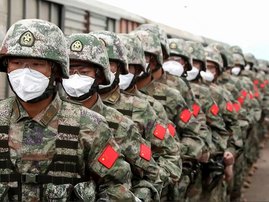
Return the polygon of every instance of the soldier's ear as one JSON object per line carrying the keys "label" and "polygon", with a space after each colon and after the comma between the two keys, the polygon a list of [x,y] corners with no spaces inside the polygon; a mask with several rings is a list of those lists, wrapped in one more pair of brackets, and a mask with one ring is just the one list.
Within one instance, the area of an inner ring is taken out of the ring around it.
{"label": "soldier's ear", "polygon": [[61,82],[63,74],[62,76],[62,74],[60,65],[54,62],[52,62],[52,70],[51,74],[54,75],[56,83],[57,82]]}

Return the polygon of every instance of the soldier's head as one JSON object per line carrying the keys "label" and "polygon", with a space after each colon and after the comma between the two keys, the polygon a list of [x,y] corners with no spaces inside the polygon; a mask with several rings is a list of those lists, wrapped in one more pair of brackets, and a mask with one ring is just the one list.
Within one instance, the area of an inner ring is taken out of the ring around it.
{"label": "soldier's head", "polygon": [[186,76],[186,72],[191,70],[192,68],[191,64],[191,60],[189,52],[187,51],[187,47],[186,42],[182,39],[175,38],[172,38],[168,39],[168,42],[170,50],[170,55],[165,64],[164,63],[164,68],[168,68],[165,66],[170,63],[172,63],[168,61],[173,61],[179,63],[183,68],[183,73],[180,66],[178,64],[177,66],[180,70],[182,76]]}
{"label": "soldier's head", "polygon": [[212,43],[208,45],[210,46],[208,47],[211,47],[218,50],[222,58],[223,64],[223,69],[224,71],[229,69],[233,67],[234,67],[233,54],[230,47],[223,45],[225,44],[217,43]]}
{"label": "soldier's head", "polygon": [[165,59],[169,58],[170,52],[168,41],[167,35],[164,29],[162,29],[159,25],[155,24],[142,24],[135,29],[138,30],[142,30],[149,31],[153,32],[153,33],[158,35],[161,43],[162,52],[164,60]]}
{"label": "soldier's head", "polygon": [[147,71],[149,72],[153,72],[161,68],[162,67],[163,59],[161,44],[158,35],[157,35],[150,31],[140,30],[136,30],[129,33],[132,35],[135,35],[141,41],[143,48],[147,65]]}
{"label": "soldier's head", "polygon": [[[222,73],[223,69],[223,62],[220,54],[218,50],[211,47],[205,47],[206,65],[207,70],[212,73],[212,74],[214,77],[213,81]],[[203,74],[200,75],[203,77]]]}
{"label": "soldier's head", "polygon": [[253,54],[251,53],[246,53],[245,52],[244,57],[246,64],[244,68],[244,70],[256,70],[258,65],[257,60]]}
{"label": "soldier's head", "polygon": [[110,66],[110,69],[113,73],[118,74],[127,74],[128,72],[128,67],[126,51],[124,46],[121,41],[121,40],[117,35],[116,33],[108,31],[96,31],[90,33],[94,35],[103,42],[106,48],[108,54]]}
{"label": "soldier's head", "polygon": [[97,92],[99,85],[109,85],[111,81],[111,75],[109,69],[109,60],[106,49],[103,43],[97,38],[91,34],[86,34],[78,33],[67,36],[68,50],[70,61],[70,69],[69,71],[70,75],[70,79],[63,79],[63,88],[67,94],[71,99],[78,100],[82,101],[88,98],[96,92]]}
{"label": "soldier's head", "polygon": [[56,81],[59,81],[63,78],[68,78],[69,66],[69,60],[67,52],[67,45],[63,32],[54,24],[43,20],[33,19],[28,19],[26,20],[20,20],[12,25],[7,32],[2,44],[0,51],[0,56],[1,72],[8,72],[8,80],[13,91],[21,101],[33,103],[45,99],[56,93]]}
{"label": "soldier's head", "polygon": [[119,84],[121,89],[125,90],[134,86],[137,79],[139,79],[147,75],[148,75],[146,61],[142,44],[140,40],[135,35],[125,34],[119,34],[118,36],[120,37],[126,49],[129,68],[129,74],[125,76],[126,75],[121,75],[120,80],[120,84]]}
{"label": "soldier's head", "polygon": [[[192,69],[193,75],[189,79],[194,81],[199,79],[200,77],[201,72],[205,72],[206,70],[206,62],[205,51],[203,46],[201,43],[192,41],[186,41],[186,47],[187,51],[190,55],[192,65],[193,71]],[[197,70],[195,70],[196,68]],[[198,72],[196,71],[198,70]]]}
{"label": "soldier's head", "polygon": [[245,61],[243,56],[242,55],[242,54],[237,53],[233,53],[233,56],[234,66],[235,67],[231,68],[231,73],[236,76],[238,76],[243,69],[244,69],[245,65]]}

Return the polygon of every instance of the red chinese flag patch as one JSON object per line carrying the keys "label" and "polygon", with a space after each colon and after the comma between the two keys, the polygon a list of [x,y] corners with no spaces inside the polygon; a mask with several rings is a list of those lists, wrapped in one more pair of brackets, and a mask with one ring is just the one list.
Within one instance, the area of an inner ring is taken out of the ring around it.
{"label": "red chinese flag patch", "polygon": [[159,124],[157,124],[153,133],[155,137],[156,137],[161,140],[163,140],[166,132],[166,128]]}
{"label": "red chinese flag patch", "polygon": [[244,99],[241,95],[237,100],[242,106],[244,102]]}
{"label": "red chinese flag patch", "polygon": [[248,94],[247,91],[243,90],[241,91],[241,95],[245,98],[247,95]]}
{"label": "red chinese flag patch", "polygon": [[260,88],[262,88],[262,90],[265,86],[265,84],[263,82],[261,85],[260,83]]}
{"label": "red chinese flag patch", "polygon": [[259,92],[257,90],[254,94],[254,97],[258,98],[259,96]]}
{"label": "red chinese flag patch", "polygon": [[252,100],[254,97],[252,93],[250,91],[249,96],[249,98]]}
{"label": "red chinese flag patch", "polygon": [[258,80],[254,80],[253,82],[256,86],[257,84],[258,86],[259,82]]}
{"label": "red chinese flag patch", "polygon": [[226,109],[231,112],[233,111],[233,104],[231,102],[227,102],[226,105]]}
{"label": "red chinese flag patch", "polygon": [[239,103],[234,103],[233,105],[236,112],[240,112],[238,111],[242,108],[241,107]]}
{"label": "red chinese flag patch", "polygon": [[151,148],[149,147],[145,144],[141,144],[140,147],[140,157],[148,161],[150,161],[151,157]]}
{"label": "red chinese flag patch", "polygon": [[264,83],[266,86],[269,82],[268,80],[265,80]]}
{"label": "red chinese flag patch", "polygon": [[199,105],[195,103],[195,104],[192,105],[193,114],[196,118],[197,117],[200,111],[200,106]]}
{"label": "red chinese flag patch", "polygon": [[176,133],[175,126],[174,128],[173,124],[168,124],[168,129],[172,137],[176,136],[175,135],[175,131]]}
{"label": "red chinese flag patch", "polygon": [[217,115],[219,111],[219,107],[215,104],[213,104],[210,109],[211,113],[215,116]]}
{"label": "red chinese flag patch", "polygon": [[188,109],[184,109],[180,114],[179,118],[180,116],[180,120],[181,120],[185,123],[187,123],[190,119],[192,114]]}
{"label": "red chinese flag patch", "polygon": [[106,147],[98,159],[98,161],[102,164],[107,168],[109,169],[113,166],[117,159],[118,159],[119,155],[113,148],[112,146],[108,145]]}

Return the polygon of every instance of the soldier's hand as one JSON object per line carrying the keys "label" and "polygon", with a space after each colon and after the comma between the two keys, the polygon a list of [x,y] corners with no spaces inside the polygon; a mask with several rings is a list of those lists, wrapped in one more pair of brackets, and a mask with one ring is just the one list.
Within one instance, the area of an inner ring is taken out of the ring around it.
{"label": "soldier's hand", "polygon": [[208,150],[207,152],[203,152],[203,153],[198,160],[199,162],[206,163],[208,162],[210,156],[210,152]]}
{"label": "soldier's hand", "polygon": [[224,178],[226,182],[230,182],[233,178],[233,165],[228,165],[230,166],[226,166],[224,172],[225,175]]}
{"label": "soldier's hand", "polygon": [[225,151],[224,154],[224,164],[227,166],[234,164],[234,156],[231,152],[227,151]]}

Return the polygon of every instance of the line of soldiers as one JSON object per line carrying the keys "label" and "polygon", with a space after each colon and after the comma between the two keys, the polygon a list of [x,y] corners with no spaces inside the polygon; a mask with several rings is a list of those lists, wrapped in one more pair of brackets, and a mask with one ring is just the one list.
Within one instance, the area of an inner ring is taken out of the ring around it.
{"label": "line of soldiers", "polygon": [[29,19],[16,22],[7,32],[0,49],[0,67],[2,72],[6,72],[9,84],[15,96],[0,101],[0,201],[7,201],[217,201],[240,201],[242,197],[242,185],[248,183],[247,177],[255,172],[255,162],[259,156],[260,143],[265,139],[267,131],[269,106],[268,61],[257,60],[252,54],[244,54],[238,46],[227,47],[216,43],[203,47],[201,43],[174,38],[168,39],[164,30],[154,24],[144,24],[127,34],[118,34],[107,31],[98,31],[87,33],[78,33],[67,36],[54,24],[43,20]]}

